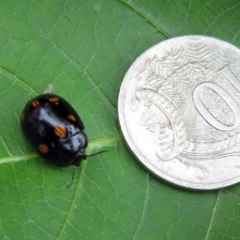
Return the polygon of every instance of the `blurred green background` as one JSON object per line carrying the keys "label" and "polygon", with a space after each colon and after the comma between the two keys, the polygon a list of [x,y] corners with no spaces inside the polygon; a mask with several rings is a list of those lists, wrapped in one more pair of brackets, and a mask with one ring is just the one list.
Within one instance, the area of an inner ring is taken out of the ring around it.
{"label": "blurred green background", "polygon": [[[145,240],[168,239],[173,240],[192,239],[240,240],[240,184],[222,190],[207,192],[193,192],[173,187],[150,175],[132,156],[125,145],[118,126],[117,103],[119,88],[125,74],[132,63],[142,52],[158,42],[180,35],[197,34],[213,36],[227,41],[240,47],[240,0],[167,0],[41,0],[0,0],[0,107],[1,111],[0,126],[0,239],[60,239]],[[65,188],[72,175],[72,168],[54,168],[41,161],[24,139],[20,131],[19,116],[27,101],[43,91],[48,84],[54,84],[57,93],[70,102],[80,115],[85,125],[90,144],[86,152],[91,153],[107,148],[109,152],[90,158],[77,169],[75,179],[70,189]]]}

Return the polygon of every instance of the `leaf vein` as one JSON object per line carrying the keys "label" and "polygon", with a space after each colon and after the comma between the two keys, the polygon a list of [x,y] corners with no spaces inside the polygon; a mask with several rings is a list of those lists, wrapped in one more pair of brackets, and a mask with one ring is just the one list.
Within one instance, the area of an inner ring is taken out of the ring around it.
{"label": "leaf vein", "polygon": [[35,95],[37,95],[37,92],[26,84],[20,79],[12,73],[11,73],[5,69],[1,67],[0,68],[0,72],[1,72],[6,76],[11,78],[15,81],[12,83],[16,82],[20,84],[21,86],[28,90]]}
{"label": "leaf vein", "polygon": [[155,28],[156,28],[158,32],[159,32],[164,36],[167,38],[170,38],[171,37],[169,33],[168,33],[156,23],[155,22],[155,21],[148,16],[146,14],[135,7],[128,2],[124,0],[121,0],[119,1],[126,5],[131,9],[134,11],[143,18]]}
{"label": "leaf vein", "polygon": [[206,233],[206,237],[203,239],[208,240],[209,238],[209,236],[212,229],[214,219],[216,211],[218,204],[222,191],[223,190],[219,190],[217,196],[215,203],[213,207],[211,219],[210,218],[209,226]]}
{"label": "leaf vein", "polygon": [[147,174],[146,177],[146,192],[144,201],[143,205],[143,209],[141,215],[140,221],[133,237],[133,239],[137,239],[137,234],[141,228],[142,225],[145,217],[147,206],[148,201],[149,187],[149,174]]}
{"label": "leaf vein", "polygon": [[80,167],[81,168],[80,171],[79,178],[78,182],[77,189],[74,193],[73,199],[69,208],[69,211],[67,211],[66,217],[64,222],[61,228],[57,237],[57,239],[61,239],[63,235],[66,231],[67,225],[71,222],[70,219],[73,214],[72,214],[74,210],[77,200],[78,197],[79,199],[80,189],[82,186],[82,177],[85,170],[86,163],[84,162],[83,162]]}
{"label": "leaf vein", "polygon": [[[48,32],[41,27],[41,26],[36,20],[29,16],[29,18],[33,21],[41,28],[43,32],[49,39],[53,44],[54,46],[58,48],[60,53],[70,61],[68,62],[72,62],[74,66],[75,66],[83,71],[83,73],[87,76],[89,80],[92,84],[99,92],[103,99],[115,115],[116,115],[116,109],[112,104],[108,98],[107,98],[99,87],[94,81],[92,77],[85,67],[82,66],[78,61],[71,57],[68,52],[67,52],[54,40],[50,34],[50,32]],[[28,86],[25,84],[23,84],[27,86],[24,87],[27,87]]]}

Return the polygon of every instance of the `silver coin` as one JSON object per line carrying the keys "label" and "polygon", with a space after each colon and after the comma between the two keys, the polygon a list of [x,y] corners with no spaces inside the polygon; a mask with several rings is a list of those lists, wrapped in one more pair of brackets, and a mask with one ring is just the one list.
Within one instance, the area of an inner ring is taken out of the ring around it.
{"label": "silver coin", "polygon": [[164,41],[150,48],[137,58],[128,71],[125,76],[120,89],[118,104],[119,118],[122,131],[127,143],[132,151],[144,166],[156,175],[169,182],[186,188],[207,190],[225,187],[240,182],[240,49],[224,41],[215,38],[203,36],[183,36]]}

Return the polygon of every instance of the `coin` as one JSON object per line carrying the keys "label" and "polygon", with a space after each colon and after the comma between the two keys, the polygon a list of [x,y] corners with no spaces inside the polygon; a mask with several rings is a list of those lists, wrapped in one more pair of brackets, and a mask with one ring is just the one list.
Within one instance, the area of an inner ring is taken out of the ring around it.
{"label": "coin", "polygon": [[119,120],[122,132],[129,147],[142,164],[155,175],[169,182],[185,188],[206,190],[222,188],[240,182],[240,50],[231,44],[215,38],[197,35],[177,37],[158,43],[146,51],[135,60],[124,77],[120,90],[118,102],[118,108]]}

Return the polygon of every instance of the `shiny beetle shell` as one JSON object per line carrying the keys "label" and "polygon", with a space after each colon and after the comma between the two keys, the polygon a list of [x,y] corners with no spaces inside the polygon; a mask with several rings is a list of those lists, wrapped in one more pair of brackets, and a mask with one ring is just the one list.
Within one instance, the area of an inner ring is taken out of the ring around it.
{"label": "shiny beetle shell", "polygon": [[85,150],[88,143],[87,137],[84,132],[84,126],[82,121],[71,105],[65,100],[57,95],[48,93],[37,96],[26,104],[21,116],[21,128],[24,135],[27,140],[35,149],[38,154],[49,163],[60,167],[71,166],[69,165],[79,166],[81,160],[86,159]]}

